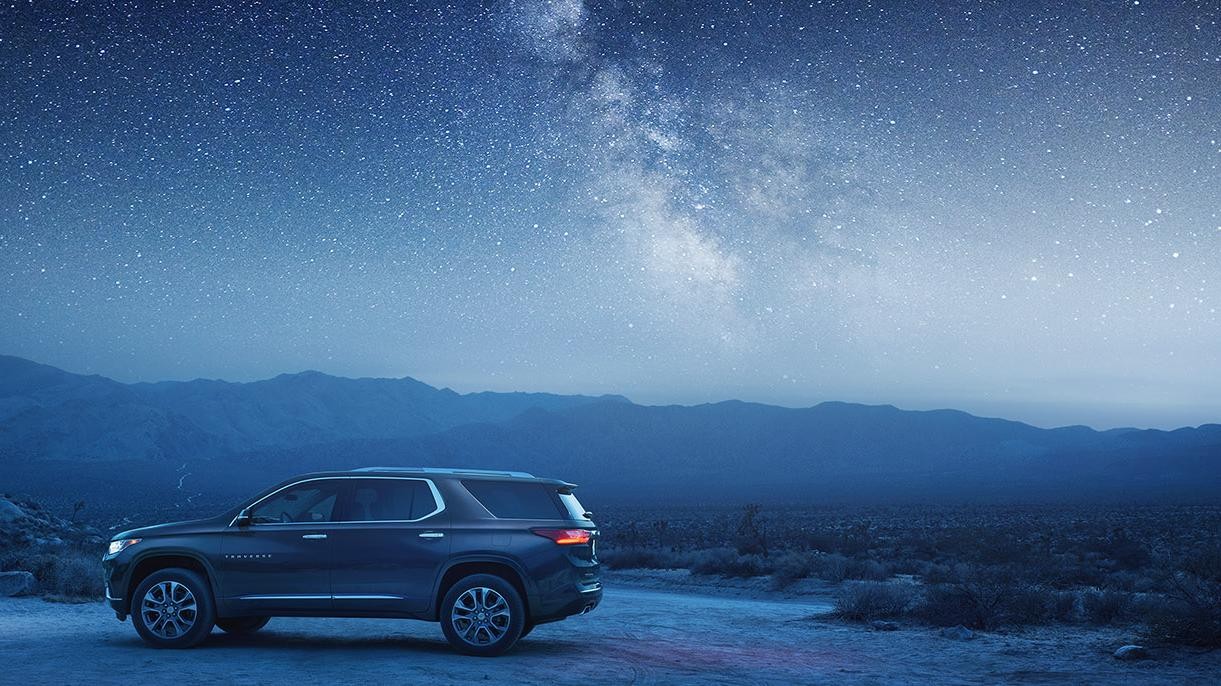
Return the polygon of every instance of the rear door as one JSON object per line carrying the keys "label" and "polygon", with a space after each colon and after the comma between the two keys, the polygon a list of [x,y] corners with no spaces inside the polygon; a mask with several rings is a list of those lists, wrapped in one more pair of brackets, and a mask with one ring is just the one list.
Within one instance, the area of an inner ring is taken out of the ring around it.
{"label": "rear door", "polygon": [[429,479],[402,477],[369,477],[349,480],[345,505],[331,536],[333,554],[332,581],[333,604],[336,610],[374,613],[378,611],[413,613],[428,610],[436,578],[449,556],[448,519],[441,496]]}

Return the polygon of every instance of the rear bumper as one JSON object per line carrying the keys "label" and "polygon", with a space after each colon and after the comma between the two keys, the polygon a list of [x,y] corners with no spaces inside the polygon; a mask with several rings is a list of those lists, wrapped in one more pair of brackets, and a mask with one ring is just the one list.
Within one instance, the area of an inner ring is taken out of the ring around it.
{"label": "rear bumper", "polygon": [[602,584],[595,580],[577,584],[563,593],[550,594],[543,599],[531,620],[536,624],[558,621],[573,615],[585,614],[596,608],[601,602],[603,593]]}

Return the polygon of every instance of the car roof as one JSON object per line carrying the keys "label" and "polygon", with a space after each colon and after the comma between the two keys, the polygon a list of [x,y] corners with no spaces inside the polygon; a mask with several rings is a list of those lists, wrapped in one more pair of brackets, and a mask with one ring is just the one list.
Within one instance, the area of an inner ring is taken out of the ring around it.
{"label": "car roof", "polygon": [[359,468],[350,470],[318,472],[300,475],[287,481],[292,481],[307,478],[368,476],[416,476],[445,479],[445,478],[502,481],[515,481],[541,483],[569,489],[577,488],[575,484],[556,479],[538,477],[526,472],[456,468],[380,466]]}

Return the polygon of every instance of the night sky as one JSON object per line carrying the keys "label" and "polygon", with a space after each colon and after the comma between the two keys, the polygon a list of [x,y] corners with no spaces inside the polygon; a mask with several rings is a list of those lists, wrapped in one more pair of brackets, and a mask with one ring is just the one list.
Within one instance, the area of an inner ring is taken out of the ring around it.
{"label": "night sky", "polygon": [[507,2],[488,5],[382,2],[38,2],[0,6],[0,352],[127,381],[206,377],[246,380],[310,368],[341,375],[404,376],[452,388],[624,394],[641,403],[688,403],[735,397],[792,406],[837,399],[923,408],[950,407],[1044,424],[1171,426],[1221,420],[1221,14],[1217,2],[1008,2]]}

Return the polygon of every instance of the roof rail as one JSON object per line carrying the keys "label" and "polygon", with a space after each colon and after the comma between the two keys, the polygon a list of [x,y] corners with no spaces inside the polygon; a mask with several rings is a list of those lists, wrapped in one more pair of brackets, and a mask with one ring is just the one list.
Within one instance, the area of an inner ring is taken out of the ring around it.
{"label": "roof rail", "polygon": [[362,467],[351,471],[358,472],[403,472],[436,474],[494,476],[523,478],[537,478],[532,474],[520,471],[508,471],[473,469],[429,467]]}

